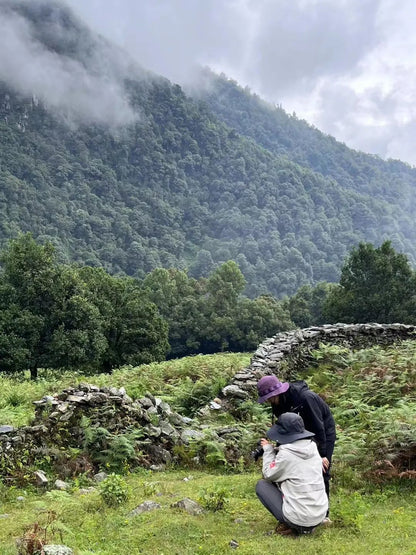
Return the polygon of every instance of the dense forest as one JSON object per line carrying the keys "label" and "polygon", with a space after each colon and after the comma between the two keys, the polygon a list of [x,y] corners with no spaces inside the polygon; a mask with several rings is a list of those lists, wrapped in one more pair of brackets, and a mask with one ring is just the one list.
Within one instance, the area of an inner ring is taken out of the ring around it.
{"label": "dense forest", "polygon": [[252,300],[243,294],[246,283],[242,273],[234,261],[228,261],[217,268],[206,278],[193,279],[183,270],[157,268],[140,280],[127,276],[112,276],[100,267],[60,264],[52,243],[38,244],[29,233],[12,240],[0,254],[0,372],[13,373],[29,370],[32,378],[36,379],[39,368],[68,369],[80,368],[95,372],[109,372],[123,365],[134,365],[200,353],[206,354],[224,351],[248,352],[255,350],[261,341],[281,331],[330,322],[416,322],[416,275],[405,255],[396,252],[388,241],[377,248],[367,242],[352,250],[343,267],[339,284],[320,283],[314,287],[305,285],[293,296],[280,301],[266,294]]}
{"label": "dense forest", "polygon": [[362,241],[380,244],[387,239],[413,263],[416,258],[416,224],[413,217],[416,171],[400,162],[383,160],[351,150],[279,109],[268,105],[223,77],[210,76],[210,87],[192,95],[166,79],[151,74],[131,63],[127,76],[116,49],[92,33],[64,7],[47,1],[34,3],[4,2],[0,9],[17,13],[31,30],[35,45],[67,61],[76,62],[92,74],[110,71],[119,78],[136,120],[114,127],[102,121],[87,122],[48,104],[48,100],[20,92],[9,81],[0,83],[0,246],[4,246],[20,232],[31,232],[37,241],[53,243],[60,262],[102,267],[113,275],[126,275],[142,279],[156,268],[176,268],[199,280],[229,260],[235,261],[245,278],[245,294],[252,299],[266,293],[280,298],[293,294],[304,285],[338,281],[342,265],[350,249]]}

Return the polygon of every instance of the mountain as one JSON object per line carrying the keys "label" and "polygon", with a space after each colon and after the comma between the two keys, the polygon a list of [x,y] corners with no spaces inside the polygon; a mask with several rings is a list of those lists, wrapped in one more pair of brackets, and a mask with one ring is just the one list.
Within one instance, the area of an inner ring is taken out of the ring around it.
{"label": "mountain", "polygon": [[19,1],[1,0],[0,17],[8,25],[3,47],[10,50],[8,65],[2,62],[0,69],[0,247],[21,231],[31,231],[39,241],[52,241],[62,261],[104,266],[108,271],[142,277],[157,266],[187,268],[192,276],[206,275],[222,262],[232,259],[238,263],[247,281],[247,295],[254,296],[268,292],[278,296],[294,293],[302,284],[337,280],[342,263],[351,247],[362,241],[378,243],[391,238],[394,247],[408,255],[412,264],[416,258],[416,225],[414,221],[416,171],[401,162],[387,161],[351,150],[298,119],[264,102],[225,77],[205,74],[205,86],[191,93],[141,68],[123,52],[93,33],[62,4],[44,0]]}

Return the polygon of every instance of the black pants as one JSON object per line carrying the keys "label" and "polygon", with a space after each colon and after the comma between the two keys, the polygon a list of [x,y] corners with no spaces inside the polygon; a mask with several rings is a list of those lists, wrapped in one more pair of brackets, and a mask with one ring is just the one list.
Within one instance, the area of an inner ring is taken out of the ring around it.
{"label": "black pants", "polygon": [[291,528],[302,534],[310,533],[315,527],[305,527],[293,524],[286,519],[283,514],[283,496],[280,490],[276,485],[277,484],[263,480],[258,481],[256,487],[256,493],[259,499],[266,509],[280,522],[285,524]]}
{"label": "black pants", "polygon": [[325,489],[328,499],[328,506],[327,517],[329,514],[330,488],[330,483],[331,475],[330,473],[332,461],[332,457],[334,449],[335,441],[330,442],[328,441],[326,445],[326,451],[327,453],[326,458],[327,458],[329,462],[329,466],[326,472],[323,473],[323,474]]}

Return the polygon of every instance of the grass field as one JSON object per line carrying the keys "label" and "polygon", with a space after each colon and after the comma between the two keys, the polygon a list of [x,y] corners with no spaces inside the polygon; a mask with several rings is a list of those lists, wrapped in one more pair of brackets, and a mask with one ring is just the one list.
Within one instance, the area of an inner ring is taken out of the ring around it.
{"label": "grass field", "polygon": [[[416,344],[408,343],[403,349],[387,352],[376,350],[350,355],[340,351],[325,353],[320,367],[309,373],[308,378],[315,390],[324,391],[340,424],[338,444],[335,451],[331,500],[332,527],[317,529],[313,535],[302,537],[281,537],[272,533],[276,523],[256,498],[255,485],[260,476],[259,463],[240,468],[174,467],[158,472],[137,468],[124,475],[129,494],[128,499],[115,508],[106,505],[97,487],[91,493],[82,493],[82,489],[95,484],[84,474],[70,481],[68,493],[55,490],[41,491],[30,484],[24,489],[0,484],[0,555],[17,555],[16,540],[25,534],[70,546],[76,555],[191,555],[199,553],[213,555],[235,552],[250,555],[275,553],[284,554],[416,554],[416,480],[396,479],[377,485],[362,477],[359,458],[370,466],[380,438],[386,443],[385,451],[390,457],[392,438],[389,422],[394,422],[398,450],[413,440],[415,426],[413,393],[415,388]],[[25,425],[33,415],[33,401],[82,381],[100,385],[124,387],[134,399],[149,391],[161,397],[177,410],[191,415],[208,400],[213,398],[233,374],[249,362],[249,354],[222,354],[193,357],[135,368],[119,369],[112,375],[87,376],[44,372],[36,384],[23,377],[0,377],[0,424]],[[212,505],[201,515],[193,516],[170,505],[186,497],[205,505],[208,494],[226,499],[225,507],[217,511]],[[142,502],[150,500],[162,507],[133,517],[129,513]],[[397,379],[384,388],[383,368],[388,369],[387,378],[397,370]],[[264,418],[258,411],[259,405],[254,404],[251,419]],[[389,395],[389,404],[385,404],[384,391]],[[36,550],[22,552],[34,555]],[[50,476],[51,484],[57,476]]]}
{"label": "grass field", "polygon": [[[58,544],[62,542],[71,547],[76,555],[113,555],[117,554],[178,555],[193,554],[220,555],[234,550],[229,546],[232,540],[238,542],[237,553],[249,555],[269,553],[291,554],[295,553],[316,554],[416,554],[416,493],[407,492],[405,496],[394,490],[363,496],[345,492],[335,492],[333,496],[334,522],[330,528],[317,529],[313,535],[302,537],[281,537],[271,533],[277,523],[256,498],[254,488],[260,473],[253,472],[236,475],[213,474],[195,470],[190,473],[176,470],[162,473],[142,472],[126,477],[130,491],[130,497],[124,505],[116,509],[107,508],[97,492],[80,494],[76,487],[71,493],[53,492],[40,495],[16,490],[7,494],[9,500],[2,504],[1,512],[10,515],[1,519],[0,538],[0,551],[2,555],[16,555],[15,539],[36,522],[45,523],[48,517],[48,510],[56,515],[46,534]],[[194,516],[170,506],[185,497],[198,501],[200,496],[215,485],[226,490],[229,501],[226,509]],[[160,504],[161,508],[132,517],[128,513],[147,499]],[[25,496],[24,501],[16,501],[17,496]]]}

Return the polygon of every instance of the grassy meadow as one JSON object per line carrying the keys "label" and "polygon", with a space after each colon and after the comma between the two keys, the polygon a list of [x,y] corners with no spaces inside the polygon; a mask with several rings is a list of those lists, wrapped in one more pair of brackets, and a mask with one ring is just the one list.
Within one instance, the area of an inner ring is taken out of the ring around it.
{"label": "grassy meadow", "polygon": [[[40,538],[70,546],[76,555],[153,554],[222,554],[234,551],[241,554],[288,553],[300,552],[308,554],[416,554],[416,492],[414,476],[403,466],[408,456],[408,470],[415,464],[408,446],[415,443],[416,342],[407,342],[401,346],[383,350],[377,347],[355,353],[336,347],[322,347],[316,354],[317,366],[308,370],[304,376],[312,388],[325,397],[333,409],[338,426],[339,438],[335,449],[331,503],[332,527],[317,529],[311,537],[282,537],[272,534],[276,522],[255,497],[254,488],[260,476],[260,463],[249,463],[232,468],[219,459],[216,467],[190,458],[187,465],[175,465],[160,472],[136,468],[128,469],[123,476],[125,499],[114,507],[106,503],[98,487],[86,494],[85,489],[94,484],[88,476],[81,475],[71,480],[69,491],[41,491],[31,484],[15,486],[0,481],[0,555],[17,554],[16,539],[23,537]],[[36,384],[26,377],[0,377],[0,424],[25,425],[33,415],[33,401],[80,382],[125,388],[130,397],[137,398],[149,392],[161,397],[179,412],[195,418],[199,408],[216,396],[232,375],[249,363],[250,354],[225,354],[197,356],[134,368],[123,368],[109,375],[54,374],[44,371]],[[266,410],[254,403],[245,409],[244,417],[253,428],[267,427],[269,415]],[[193,516],[171,505],[186,497],[192,498],[206,508],[203,514]],[[134,516],[130,512],[146,500],[160,504],[160,508]],[[233,424],[232,417],[210,422],[209,426]],[[387,461],[395,471],[387,474],[380,460]]]}

